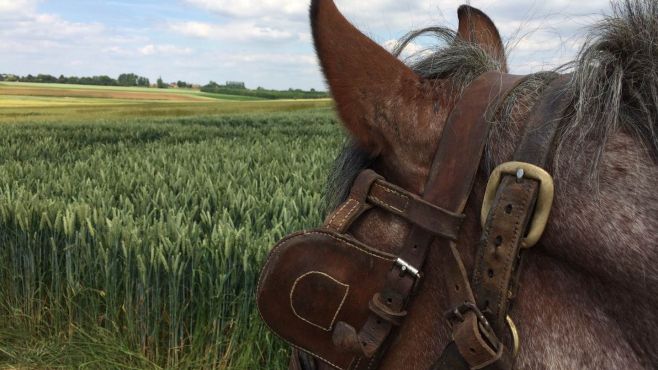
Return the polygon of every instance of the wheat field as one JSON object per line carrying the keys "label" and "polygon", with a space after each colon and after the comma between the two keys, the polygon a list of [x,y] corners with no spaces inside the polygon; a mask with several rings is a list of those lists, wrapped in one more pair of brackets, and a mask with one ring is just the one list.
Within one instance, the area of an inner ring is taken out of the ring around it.
{"label": "wheat field", "polygon": [[287,233],[320,224],[323,211],[321,193],[329,167],[344,140],[328,101],[315,102],[157,103],[7,107],[0,106],[0,368],[43,369],[275,369],[285,367],[288,350],[262,325],[255,310],[254,289],[261,264],[273,243]]}

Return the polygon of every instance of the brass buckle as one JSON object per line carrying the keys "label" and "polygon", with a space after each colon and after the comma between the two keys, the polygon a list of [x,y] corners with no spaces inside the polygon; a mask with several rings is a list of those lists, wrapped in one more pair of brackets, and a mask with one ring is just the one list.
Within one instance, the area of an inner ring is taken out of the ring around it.
{"label": "brass buckle", "polygon": [[537,166],[528,163],[520,162],[508,162],[502,164],[495,169],[491,175],[485,193],[481,215],[481,219],[482,227],[484,228],[498,190],[501,180],[503,174],[516,176],[518,179],[527,178],[535,180],[540,183],[540,187],[534,214],[531,221],[529,232],[522,242],[522,248],[530,248],[538,242],[544,232],[550,213],[553,202],[554,194],[554,184],[551,175],[543,169]]}

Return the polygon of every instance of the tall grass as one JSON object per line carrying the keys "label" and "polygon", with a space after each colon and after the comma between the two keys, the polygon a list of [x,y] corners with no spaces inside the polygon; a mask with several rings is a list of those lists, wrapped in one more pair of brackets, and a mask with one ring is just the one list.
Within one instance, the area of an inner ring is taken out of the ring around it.
{"label": "tall grass", "polygon": [[287,350],[262,325],[255,310],[254,293],[258,272],[271,244],[289,232],[317,224],[322,220],[320,192],[331,160],[343,141],[332,114],[324,110],[264,115],[215,116],[171,119],[114,119],[92,123],[20,123],[0,125],[0,366],[39,368],[204,368],[233,369],[284,368]]}

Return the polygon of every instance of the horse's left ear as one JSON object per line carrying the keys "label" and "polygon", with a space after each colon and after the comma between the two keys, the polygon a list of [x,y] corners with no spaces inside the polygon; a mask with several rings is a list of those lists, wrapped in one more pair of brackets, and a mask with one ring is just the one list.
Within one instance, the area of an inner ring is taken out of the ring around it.
{"label": "horse's left ear", "polygon": [[437,120],[431,120],[436,102],[432,85],[425,82],[409,68],[389,52],[363,34],[347,21],[337,8],[332,0],[313,0],[311,4],[311,22],[316,51],[340,116],[344,125],[361,147],[374,156],[397,153],[409,147],[411,143],[418,145],[417,137],[435,137],[436,132],[432,132],[428,126]]}
{"label": "horse's left ear", "polygon": [[492,20],[484,13],[480,10],[467,5],[461,5],[458,10],[459,23],[458,38],[464,41],[471,42],[477,44],[498,61],[501,65],[501,70],[507,73],[507,62],[505,54],[505,49],[500,35]]}

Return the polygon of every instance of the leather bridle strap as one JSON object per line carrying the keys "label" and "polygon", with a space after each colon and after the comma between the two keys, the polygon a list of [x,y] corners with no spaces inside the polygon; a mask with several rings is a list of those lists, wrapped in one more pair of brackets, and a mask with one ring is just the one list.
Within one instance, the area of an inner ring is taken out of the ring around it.
{"label": "leather bridle strap", "polygon": [[[489,131],[488,108],[496,105],[499,100],[517,84],[521,77],[492,72],[487,72],[471,83],[453,110],[443,131],[433,163],[423,197],[425,202],[441,209],[448,214],[462,215],[471,191]],[[376,368],[385,351],[384,345],[392,330],[406,314],[406,307],[419,282],[420,276],[430,245],[446,252],[454,249],[454,238],[439,237],[414,223],[399,253],[400,258],[387,275],[382,290],[372,298],[370,305],[371,313],[362,329],[358,332],[344,323],[338,323],[334,332],[334,343],[338,345],[347,343],[360,345],[359,351],[365,357],[352,368],[358,370]],[[471,292],[469,298],[474,300]]]}
{"label": "leather bridle strap", "polygon": [[462,223],[464,219],[464,215],[449,212],[426,201],[417,195],[384,180],[384,178],[372,170],[367,169],[361,172],[354,182],[348,199],[326,218],[325,227],[342,234],[346,232],[352,224],[357,219],[366,211],[376,206],[403,218],[407,221],[422,228],[426,231],[441,237],[457,240]]}
{"label": "leather bridle strap", "polygon": [[[502,179],[491,210],[484,225],[482,243],[478,251],[473,279],[473,285],[478,301],[478,305],[496,331],[501,332],[505,325],[510,300],[515,294],[512,286],[517,257],[521,253],[526,230],[531,219],[540,185],[538,181],[525,176],[518,178],[514,175],[507,175]],[[554,80],[547,89],[544,99],[537,105],[531,114],[523,137],[514,156],[514,161],[528,163],[542,168],[546,166],[547,160],[563,111],[560,107],[564,101],[560,96],[567,77],[561,77]]]}
{"label": "leather bridle strap", "polygon": [[[514,174],[505,174],[500,182],[491,210],[488,214],[477,256],[473,280],[473,287],[477,301],[469,300],[463,295],[458,299],[453,285],[448,285],[448,291],[453,293],[450,301],[455,305],[455,311],[450,315],[455,343],[447,347],[436,369],[481,369],[496,370],[513,368],[514,356],[518,348],[511,349],[504,346],[497,338],[503,338],[511,301],[515,295],[520,259],[527,228],[532,219],[540,186],[539,182],[515,170]],[[554,76],[542,99],[534,108],[526,125],[524,134],[514,156],[520,171],[527,164],[539,167],[545,167],[567,101],[562,95],[568,76]],[[469,323],[467,313],[480,319]],[[492,347],[480,346],[483,339]],[[457,273],[450,270],[449,276]],[[489,349],[496,349],[495,354]]]}

